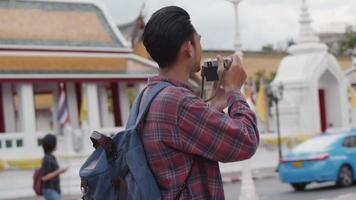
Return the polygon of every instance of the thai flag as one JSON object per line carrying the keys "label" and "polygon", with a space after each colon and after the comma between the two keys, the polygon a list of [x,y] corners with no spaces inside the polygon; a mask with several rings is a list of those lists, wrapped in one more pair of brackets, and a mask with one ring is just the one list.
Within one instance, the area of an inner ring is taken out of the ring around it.
{"label": "thai flag", "polygon": [[67,104],[67,100],[65,88],[63,83],[60,83],[60,89],[58,105],[58,117],[59,123],[62,127],[67,123],[69,123],[69,116]]}

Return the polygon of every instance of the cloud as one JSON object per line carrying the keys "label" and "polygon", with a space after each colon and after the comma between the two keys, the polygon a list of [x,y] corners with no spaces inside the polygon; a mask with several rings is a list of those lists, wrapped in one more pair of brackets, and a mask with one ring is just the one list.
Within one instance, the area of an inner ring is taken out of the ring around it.
{"label": "cloud", "polygon": [[[243,45],[243,49],[247,50],[259,50],[264,45],[269,43],[277,45],[279,42],[288,40],[297,33],[298,27],[298,11],[292,6],[287,6],[276,3],[277,1],[262,6],[258,6],[261,0],[255,1],[252,0],[241,3],[239,10],[240,37]],[[234,24],[235,26],[234,10],[232,4],[226,2],[222,3],[218,6],[212,2],[216,2],[217,1],[211,0],[213,1],[204,1],[207,3],[200,6],[192,6],[188,9],[192,15],[193,23],[195,23],[198,30],[202,32],[203,38],[203,46],[207,49],[212,49],[216,48],[225,49],[233,49],[234,35]],[[283,10],[285,17],[281,17],[281,12],[276,12],[276,10]]]}
{"label": "cloud", "polygon": [[[298,32],[299,26],[298,22],[300,10],[301,0],[245,0],[240,3],[239,12],[240,33],[244,50],[258,50],[265,44],[276,44],[295,37]],[[234,33],[234,11],[231,3],[225,0],[168,0],[147,0],[147,10],[151,14],[160,7],[173,3],[186,9],[190,14],[194,25],[203,37],[202,38],[203,46],[207,49],[233,49]],[[356,24],[356,1],[346,0],[331,0],[327,1],[323,0],[308,0],[307,2],[312,19],[314,29],[319,30],[336,22],[341,23]],[[104,0],[117,24],[132,20],[137,16],[143,0],[128,1],[126,0]]]}
{"label": "cloud", "polygon": [[128,22],[134,19],[138,16],[141,5],[142,7],[143,0],[127,1],[129,0],[101,0],[103,1],[115,22],[117,24]]}

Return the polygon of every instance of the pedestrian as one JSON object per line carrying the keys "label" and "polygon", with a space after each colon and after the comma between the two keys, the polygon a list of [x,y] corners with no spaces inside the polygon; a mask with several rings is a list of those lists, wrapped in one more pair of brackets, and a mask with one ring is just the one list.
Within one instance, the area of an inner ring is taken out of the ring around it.
{"label": "pedestrian", "polygon": [[[159,75],[149,79],[144,95],[150,92],[153,86],[163,81],[172,84],[160,92],[153,101],[142,125],[140,131],[148,163],[159,186],[162,199],[224,199],[223,186],[218,162],[230,162],[248,159],[254,154],[259,143],[259,135],[254,112],[250,109],[240,90],[246,79],[246,74],[243,64],[237,55],[233,55],[233,61],[229,70],[223,77],[221,91],[211,104],[205,103],[200,97],[196,95],[187,83],[191,74],[200,71],[202,50],[200,41],[201,37],[191,23],[189,14],[182,8],[174,6],[162,8],[154,13],[145,27],[143,35],[143,42],[150,55],[159,65]],[[222,58],[218,55],[219,68],[223,68]],[[221,111],[228,106],[228,114]]]}
{"label": "pedestrian", "polygon": [[42,144],[44,152],[44,156],[42,162],[41,169],[40,167],[43,182],[42,185],[42,192],[45,199],[46,200],[59,200],[61,199],[60,180],[60,175],[68,170],[68,167],[64,168],[60,168],[55,156],[53,154],[57,147],[57,140],[55,136],[51,134],[46,134],[42,140]]}

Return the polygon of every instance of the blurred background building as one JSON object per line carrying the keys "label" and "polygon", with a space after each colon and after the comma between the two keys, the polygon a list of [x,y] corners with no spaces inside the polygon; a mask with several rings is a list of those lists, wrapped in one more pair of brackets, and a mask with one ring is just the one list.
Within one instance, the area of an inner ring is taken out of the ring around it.
{"label": "blurred background building", "polygon": [[[60,141],[59,154],[73,153],[86,154],[91,151],[89,136],[90,130],[101,130],[109,134],[117,132],[125,123],[128,117],[130,105],[129,93],[133,97],[144,85],[148,77],[157,73],[157,67],[154,62],[134,54],[122,35],[113,23],[101,4],[82,1],[22,1],[0,0],[0,72],[0,158],[7,160],[30,159],[42,157],[41,139],[44,134],[51,133],[58,135]],[[78,144],[73,145],[74,139]]]}

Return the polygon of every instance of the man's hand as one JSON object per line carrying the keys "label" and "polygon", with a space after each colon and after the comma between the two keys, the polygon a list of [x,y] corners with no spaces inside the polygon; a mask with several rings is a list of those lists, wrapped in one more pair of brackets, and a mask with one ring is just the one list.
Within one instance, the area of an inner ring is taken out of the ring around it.
{"label": "man's hand", "polygon": [[[240,58],[239,58],[237,54],[233,55],[233,60],[229,70],[225,72],[222,82],[222,85],[226,92],[233,91],[239,91],[245,82],[247,77],[247,75],[243,65]],[[223,58],[220,56],[218,56],[219,70],[223,69]]]}
{"label": "man's hand", "polygon": [[217,92],[217,96],[211,100],[210,105],[213,108],[221,112],[228,106],[227,103],[226,97],[226,93],[224,89],[220,88],[215,91],[215,90],[217,83],[215,82],[213,86],[213,89],[212,94],[216,94],[214,93]]}

